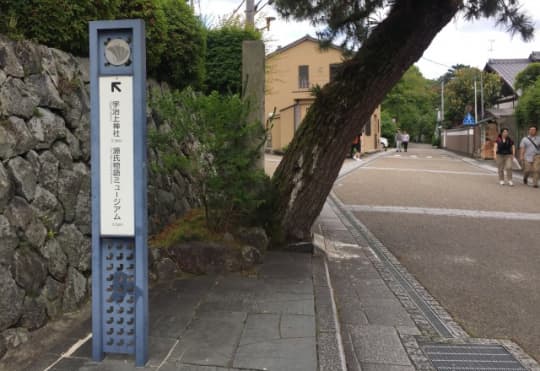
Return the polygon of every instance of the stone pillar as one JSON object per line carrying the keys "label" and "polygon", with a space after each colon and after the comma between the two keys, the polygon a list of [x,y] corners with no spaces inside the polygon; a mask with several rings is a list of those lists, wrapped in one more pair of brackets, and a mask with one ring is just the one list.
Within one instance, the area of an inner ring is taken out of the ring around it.
{"label": "stone pillar", "polygon": [[[251,108],[248,118],[249,122],[260,121],[264,128],[266,123],[264,112],[265,87],[265,51],[264,42],[260,40],[247,40],[243,41],[242,64],[242,86],[244,90],[244,97],[250,100]],[[260,151],[260,157],[257,162],[257,168],[264,170],[264,155],[265,145],[262,145]]]}

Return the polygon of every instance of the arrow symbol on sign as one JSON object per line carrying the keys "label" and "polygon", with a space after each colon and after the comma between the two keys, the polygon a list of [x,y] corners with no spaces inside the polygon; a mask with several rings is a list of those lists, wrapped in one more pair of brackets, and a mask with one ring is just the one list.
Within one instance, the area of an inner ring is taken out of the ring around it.
{"label": "arrow symbol on sign", "polygon": [[115,90],[115,88],[118,92],[122,92],[121,91],[120,87],[121,83],[120,81],[115,81],[111,83],[111,92],[114,92]]}

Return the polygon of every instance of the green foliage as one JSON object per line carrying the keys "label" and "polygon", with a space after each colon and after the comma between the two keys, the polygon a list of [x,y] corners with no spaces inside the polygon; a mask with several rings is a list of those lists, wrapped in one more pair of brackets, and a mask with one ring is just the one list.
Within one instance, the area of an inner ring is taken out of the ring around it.
{"label": "green foliage", "polygon": [[[168,136],[152,135],[153,141],[161,141],[161,148],[172,150],[173,146],[166,141],[192,142],[189,164],[176,163],[183,171],[188,170],[190,175],[197,183],[195,188],[203,205],[208,226],[213,230],[227,230],[235,223],[265,225],[265,221],[257,218],[268,218],[258,211],[268,207],[269,180],[263,171],[254,167],[265,139],[265,133],[260,122],[247,122],[249,103],[237,95],[222,96],[215,92],[209,95],[198,94],[189,88],[181,92],[172,92],[155,99],[152,103],[159,116],[168,122],[172,129]],[[175,162],[168,162],[164,166],[174,166]]]}
{"label": "green foliage", "polygon": [[72,53],[79,56],[88,56],[88,22],[92,20],[127,19],[144,19],[146,28],[147,70],[149,75],[168,82],[174,87],[181,88],[191,84],[201,86],[204,81],[205,36],[203,26],[193,13],[192,9],[182,0],[9,0],[0,0],[0,33],[16,39],[24,38]]}
{"label": "green foliage", "polygon": [[167,29],[168,25],[167,21],[167,17],[161,6],[161,1],[155,0],[122,0],[118,13],[114,15],[118,19],[143,19],[145,22],[147,58],[147,68],[149,75],[154,75],[159,65],[164,52],[167,47]]}
{"label": "green foliage", "polygon": [[491,107],[496,101],[499,96],[501,85],[499,77],[495,74],[484,72],[476,68],[463,68],[456,71],[454,78],[445,85],[445,118],[451,122],[450,126],[460,126],[468,108],[473,110],[472,113],[474,116],[474,81],[477,81],[477,95],[478,110],[480,114],[480,86],[481,74],[483,81],[483,91],[485,107]]}
{"label": "green foliage", "polygon": [[388,139],[388,143],[391,147],[395,145],[395,134],[397,130],[397,124],[392,121],[393,116],[387,109],[383,109],[381,113],[381,136]]}
{"label": "green foliage", "polygon": [[[386,96],[382,104],[382,135],[393,141],[394,135],[397,128],[407,131],[413,140],[429,139],[433,133],[436,122],[437,93],[433,88],[433,82],[424,78],[416,66],[412,66],[404,75],[402,78]],[[397,123],[392,123],[392,118],[396,118]]]}
{"label": "green foliage", "polygon": [[163,229],[158,235],[152,237],[150,243],[151,247],[162,248],[167,248],[179,242],[198,241],[222,241],[222,235],[216,235],[209,231],[206,224],[206,220],[203,213],[199,210],[191,210],[187,215]]}
{"label": "green foliage", "polygon": [[[293,17],[298,20],[304,20],[309,21],[316,26],[324,26],[318,34],[328,42],[338,39],[342,40],[342,46],[348,45],[359,46],[369,37],[371,31],[380,21],[382,12],[388,14],[398,12],[400,8],[412,6],[409,0],[374,0],[366,1],[334,0],[274,0],[275,5],[279,13],[285,17]],[[460,10],[468,20],[484,17],[495,19],[497,25],[504,26],[511,34],[519,33],[524,40],[532,39],[535,25],[533,19],[522,12],[518,1],[469,0],[461,2]],[[423,6],[420,2],[415,6]]]}
{"label": "green foliage", "polygon": [[540,76],[540,63],[536,62],[530,64],[522,71],[516,76],[515,85],[516,90],[520,89],[524,91],[535,84]]}
{"label": "green foliage", "polygon": [[177,89],[182,89],[189,85],[200,88],[204,82],[205,72],[206,37],[204,27],[198,18],[194,16],[192,9],[184,0],[161,0],[162,4],[162,9],[166,19],[166,27],[164,35],[160,35],[157,41],[163,44],[164,49],[159,58],[156,70],[152,71],[152,74],[162,81],[166,81]]}
{"label": "green foliage", "polygon": [[241,74],[242,66],[242,42],[245,40],[256,40],[260,39],[260,35],[257,31],[243,28],[242,26],[232,24],[209,30],[207,35],[206,80],[205,84],[208,92],[217,91],[223,94],[240,94],[242,90],[242,78]]}
{"label": "green foliage", "polygon": [[444,83],[446,83],[452,80],[455,76],[457,71],[461,69],[468,68],[470,68],[470,65],[456,64],[449,68],[447,72],[438,79],[439,82],[444,81]]}
{"label": "green foliage", "polygon": [[25,1],[15,0],[1,0],[0,5],[0,32],[16,39],[27,38],[46,45],[68,51],[78,55],[88,55],[88,21],[96,19],[113,19],[118,12],[121,0],[99,0],[95,1],[83,0],[29,0]]}
{"label": "green foliage", "polygon": [[534,84],[527,89],[525,91],[518,102],[516,110],[516,114],[517,122],[520,127],[525,128],[530,124],[534,124],[538,125],[540,121],[540,78],[534,82]]}

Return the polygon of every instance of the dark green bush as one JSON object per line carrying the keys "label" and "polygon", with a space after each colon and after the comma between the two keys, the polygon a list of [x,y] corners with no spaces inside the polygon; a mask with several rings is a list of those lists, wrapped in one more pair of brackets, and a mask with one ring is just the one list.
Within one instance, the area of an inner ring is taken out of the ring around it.
{"label": "dark green bush", "polygon": [[127,19],[144,19],[146,27],[147,68],[148,75],[168,82],[175,87],[182,87],[192,84],[199,87],[204,80],[205,35],[203,27],[193,13],[192,9],[182,0],[0,0],[0,33],[16,39],[28,39],[81,56],[88,56],[88,22],[92,20]]}
{"label": "dark green bush", "polygon": [[200,88],[204,82],[205,70],[204,62],[206,51],[206,43],[205,30],[199,19],[195,17],[192,10],[184,0],[162,0],[163,11],[166,15],[167,23],[167,27],[165,40],[167,45],[161,56],[160,62],[154,75],[162,81],[166,81],[176,88],[181,89],[189,85]]}
{"label": "dark green bush", "polygon": [[517,122],[519,126],[526,129],[528,125],[533,124],[537,125],[540,121],[540,78],[539,78],[528,87],[520,98],[517,105],[516,110],[516,114]]}
{"label": "dark green bush", "polygon": [[[163,95],[152,101],[151,105],[158,115],[171,125],[171,132],[166,136],[150,132],[151,144],[154,148],[160,148],[161,157],[174,158],[174,145],[167,141],[189,142],[195,139],[189,158],[189,165],[182,161],[177,162],[178,169],[189,173],[197,185],[196,189],[203,206],[208,225],[212,230],[227,230],[236,224],[255,225],[264,226],[268,224],[265,220],[271,213],[260,212],[269,208],[270,182],[263,170],[254,168],[260,153],[260,149],[265,139],[265,133],[260,122],[248,122],[247,117],[249,103],[236,95],[219,95],[216,91],[209,95],[198,94],[189,88],[180,93],[176,92]],[[167,166],[169,171],[173,170],[170,162],[160,166]]]}
{"label": "dark green bush", "polygon": [[218,28],[209,30],[207,36],[206,78],[205,84],[208,92],[217,91],[223,94],[240,94],[242,89],[242,40],[256,40],[261,38],[260,34],[254,30],[246,30],[238,25],[228,25]]}
{"label": "dark green bush", "polygon": [[0,0],[0,33],[16,39],[24,38],[79,55],[86,56],[88,52],[88,21],[96,19],[112,19],[118,13],[121,0],[99,0],[95,1],[85,0],[28,0],[24,1],[18,0]]}

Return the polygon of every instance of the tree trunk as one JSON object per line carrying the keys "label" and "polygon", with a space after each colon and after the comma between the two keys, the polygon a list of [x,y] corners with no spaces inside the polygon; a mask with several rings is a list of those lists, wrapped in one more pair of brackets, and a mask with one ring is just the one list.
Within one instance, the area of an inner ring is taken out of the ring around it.
{"label": "tree trunk", "polygon": [[275,218],[281,222],[281,238],[287,243],[310,240],[310,228],[320,212],[338,174],[354,136],[358,134],[380,102],[414,62],[420,58],[438,32],[453,18],[463,2],[458,0],[399,0],[383,22],[379,24],[353,58],[345,62],[337,78],[316,92],[316,99],[303,121],[273,177],[273,182],[278,194]]}

